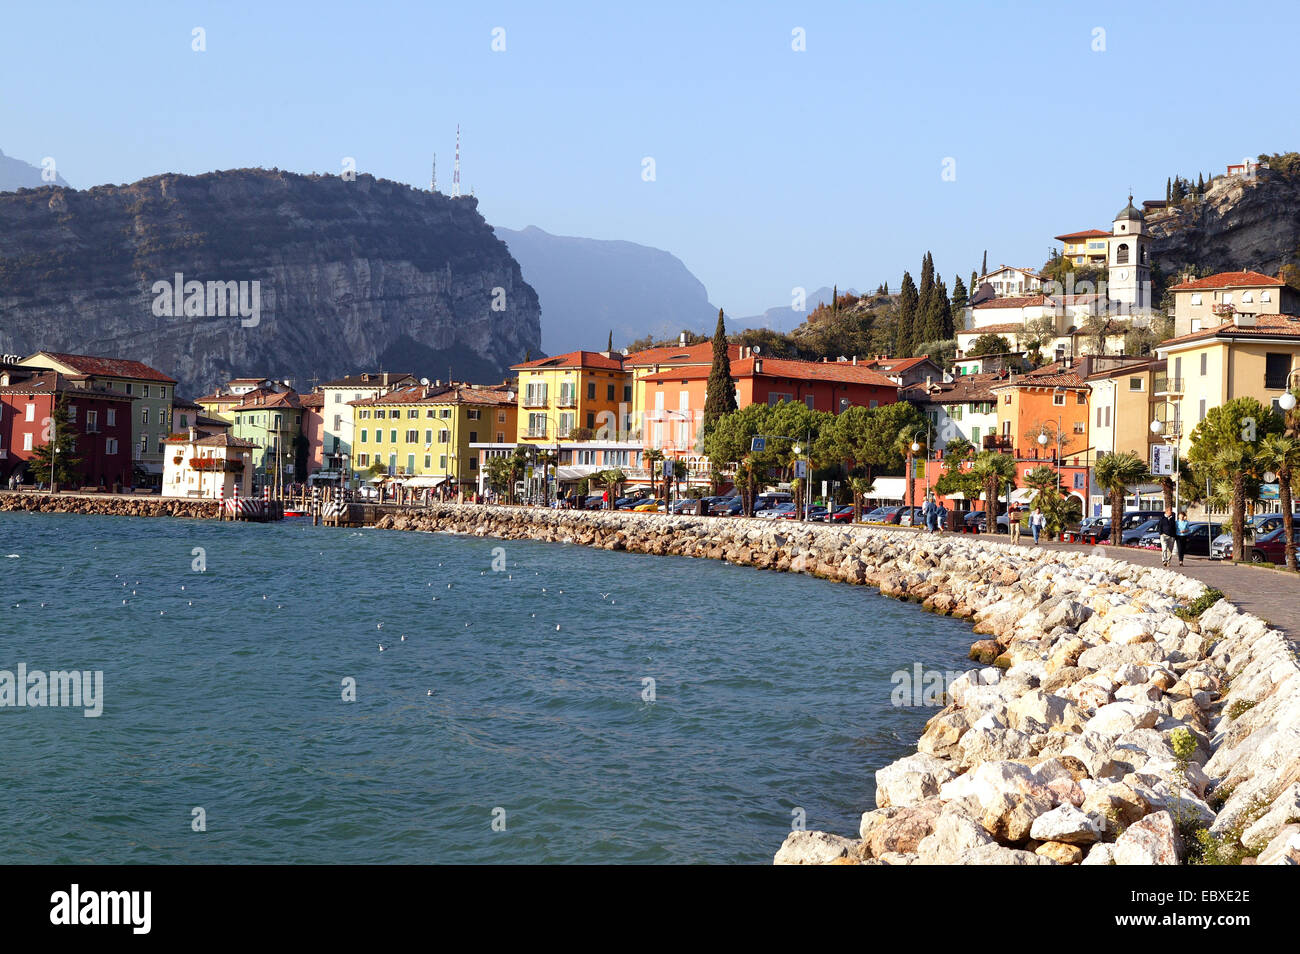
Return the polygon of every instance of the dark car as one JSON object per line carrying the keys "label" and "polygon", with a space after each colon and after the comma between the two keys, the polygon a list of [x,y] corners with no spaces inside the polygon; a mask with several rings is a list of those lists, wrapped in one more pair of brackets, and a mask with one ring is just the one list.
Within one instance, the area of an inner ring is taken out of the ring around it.
{"label": "dark car", "polygon": [[[1216,523],[1192,522],[1181,536],[1184,555],[1210,556],[1211,544],[1221,531],[1223,526]],[[1153,526],[1145,532],[1138,545],[1144,547],[1155,549],[1160,548],[1160,535],[1157,529]]]}
{"label": "dark car", "polygon": [[[1141,546],[1145,545],[1142,541],[1148,534],[1154,532],[1159,523],[1159,518],[1145,520],[1139,524],[1121,530],[1121,544],[1128,546]],[[1159,545],[1157,532],[1157,546]]]}
{"label": "dark car", "polygon": [[854,509],[852,505],[842,505],[835,508],[835,510],[820,517],[816,518],[824,522],[841,522],[848,523],[852,522]]}
{"label": "dark car", "polygon": [[892,522],[890,518],[902,508],[891,506],[881,506],[865,512],[862,518],[863,522],[872,523],[887,523]]}
{"label": "dark car", "polygon": [[904,506],[899,508],[894,518],[891,522],[897,523],[901,526],[922,526],[924,522],[922,507],[918,506]]}
{"label": "dark car", "polygon": [[710,508],[710,513],[719,516],[736,516],[742,513],[743,507],[741,497],[732,497],[716,501]]}
{"label": "dark car", "polygon": [[987,511],[979,510],[969,512],[965,515],[964,520],[965,526],[969,529],[977,529],[983,532],[987,527]]}

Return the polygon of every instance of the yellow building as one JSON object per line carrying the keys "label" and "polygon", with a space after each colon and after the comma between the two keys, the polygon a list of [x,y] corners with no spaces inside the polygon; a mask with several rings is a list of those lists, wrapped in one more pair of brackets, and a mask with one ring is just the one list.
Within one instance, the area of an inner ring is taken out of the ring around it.
{"label": "yellow building", "polygon": [[632,377],[624,368],[624,356],[611,352],[574,351],[513,366],[511,370],[518,374],[516,441],[522,446],[542,446],[566,439],[577,429],[587,429],[603,439],[615,439],[615,432],[626,433],[631,423]]}
{"label": "yellow building", "polygon": [[1273,406],[1288,388],[1300,385],[1300,316],[1264,314],[1252,315],[1238,313],[1228,322],[1203,331],[1170,339],[1157,346],[1158,356],[1166,361],[1167,373],[1163,380],[1157,375],[1153,396],[1164,399],[1161,420],[1177,432],[1182,456],[1190,450],[1190,434],[1211,409],[1237,397],[1251,397]]}
{"label": "yellow building", "polygon": [[481,442],[503,443],[516,433],[517,408],[506,386],[479,386],[464,384],[437,386],[416,384],[401,386],[380,395],[350,402],[352,409],[355,470],[364,473],[369,471],[410,487],[432,487],[449,483],[457,489],[472,491],[478,486],[478,455],[469,445]]}
{"label": "yellow building", "polygon": [[1055,236],[1057,240],[1064,243],[1063,255],[1069,259],[1076,265],[1094,265],[1103,267],[1107,264],[1110,241],[1112,233],[1095,229]]}

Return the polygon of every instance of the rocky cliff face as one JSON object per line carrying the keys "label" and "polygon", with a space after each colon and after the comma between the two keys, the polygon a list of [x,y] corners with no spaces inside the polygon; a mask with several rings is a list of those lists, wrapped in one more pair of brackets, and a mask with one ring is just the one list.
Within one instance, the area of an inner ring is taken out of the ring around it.
{"label": "rocky cliff face", "polygon": [[1206,274],[1221,271],[1249,269],[1272,275],[1284,266],[1300,262],[1300,175],[1273,170],[1261,170],[1257,179],[1219,177],[1200,203],[1190,198],[1183,207],[1147,215],[1147,224],[1153,235],[1152,254],[1167,276],[1186,266],[1198,266]]}
{"label": "rocky cliff face", "polygon": [[[84,191],[53,187],[0,195],[0,352],[24,354],[43,349],[139,359],[178,378],[181,393],[200,394],[232,376],[290,378],[300,390],[350,371],[379,368],[478,380],[494,380],[540,345],[540,303],[504,244],[495,237],[471,198],[451,198],[363,175],[350,182],[334,176],[304,176],[273,170],[236,170],[196,176],[161,175],[126,186],[104,186]],[[206,313],[159,317],[159,282],[174,283],[177,272],[188,282],[260,282],[260,312],[256,320]]]}

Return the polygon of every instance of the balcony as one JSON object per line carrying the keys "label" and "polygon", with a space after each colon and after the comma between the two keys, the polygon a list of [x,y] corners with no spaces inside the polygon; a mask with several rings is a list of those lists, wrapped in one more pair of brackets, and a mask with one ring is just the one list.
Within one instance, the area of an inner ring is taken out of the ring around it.
{"label": "balcony", "polygon": [[524,436],[528,439],[547,439],[547,429],[543,427],[541,428],[529,428]]}
{"label": "balcony", "polygon": [[982,449],[988,451],[994,451],[1006,453],[1010,453],[1013,449],[1013,440],[1009,437],[993,434],[982,437]]}
{"label": "balcony", "polygon": [[1153,396],[1181,396],[1184,392],[1184,383],[1182,378],[1159,373],[1154,376],[1153,387]]}
{"label": "balcony", "polygon": [[[566,408],[570,408],[577,407],[578,402],[576,392],[572,393],[561,392],[557,403],[557,407]],[[540,406],[546,406],[544,404]]]}

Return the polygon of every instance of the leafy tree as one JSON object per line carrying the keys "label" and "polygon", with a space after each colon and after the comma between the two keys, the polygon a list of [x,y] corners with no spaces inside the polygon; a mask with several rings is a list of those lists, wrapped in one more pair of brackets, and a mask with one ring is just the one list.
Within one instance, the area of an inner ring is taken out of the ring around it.
{"label": "leafy tree", "polygon": [[1062,493],[1053,485],[1040,490],[1034,501],[1043,514],[1045,521],[1044,529],[1049,537],[1054,537],[1067,527],[1078,523],[1082,515],[1082,505],[1078,497]]}
{"label": "leafy tree", "polygon": [[1283,430],[1283,421],[1271,408],[1250,397],[1234,398],[1219,407],[1210,409],[1191,435],[1190,464],[1199,473],[1207,473],[1215,478],[1230,481],[1232,486],[1231,510],[1234,545],[1234,559],[1240,560],[1244,552],[1243,548],[1248,481],[1258,481],[1257,457],[1264,439]]}
{"label": "leafy tree", "polygon": [[626,481],[626,476],[621,469],[615,468],[599,472],[596,476],[609,493],[608,509],[613,510],[619,488]]}
{"label": "leafy tree", "polygon": [[975,445],[965,437],[960,435],[947,441],[943,449],[944,460],[964,461],[977,451]]}
{"label": "leafy tree", "polygon": [[1011,352],[1011,345],[1007,338],[994,334],[984,334],[976,339],[968,353],[969,357],[977,357],[990,354],[1005,354]]}
{"label": "leafy tree", "polygon": [[1256,454],[1256,464],[1262,469],[1276,473],[1279,487],[1279,500],[1284,528],[1286,565],[1293,570],[1297,569],[1295,530],[1293,517],[1292,482],[1296,475],[1300,473],[1300,439],[1273,433],[1264,437]]}
{"label": "leafy tree", "polygon": [[56,400],[51,418],[46,419],[42,435],[43,443],[35,447],[29,465],[36,480],[48,483],[52,492],[57,492],[61,484],[74,485],[80,480],[83,460],[75,454],[75,447],[77,434],[69,422],[67,393],[63,392]]}
{"label": "leafy tree", "polygon": [[712,366],[707,384],[706,397],[700,431],[701,440],[705,439],[720,417],[736,410],[737,406],[734,385],[732,378],[725,327],[723,310],[719,309],[718,320],[713,339]]}
{"label": "leafy tree", "polygon": [[1021,347],[1034,359],[1036,363],[1042,360],[1042,350],[1057,338],[1055,319],[1048,315],[1043,315],[1026,322],[1023,333],[1019,337]]}

